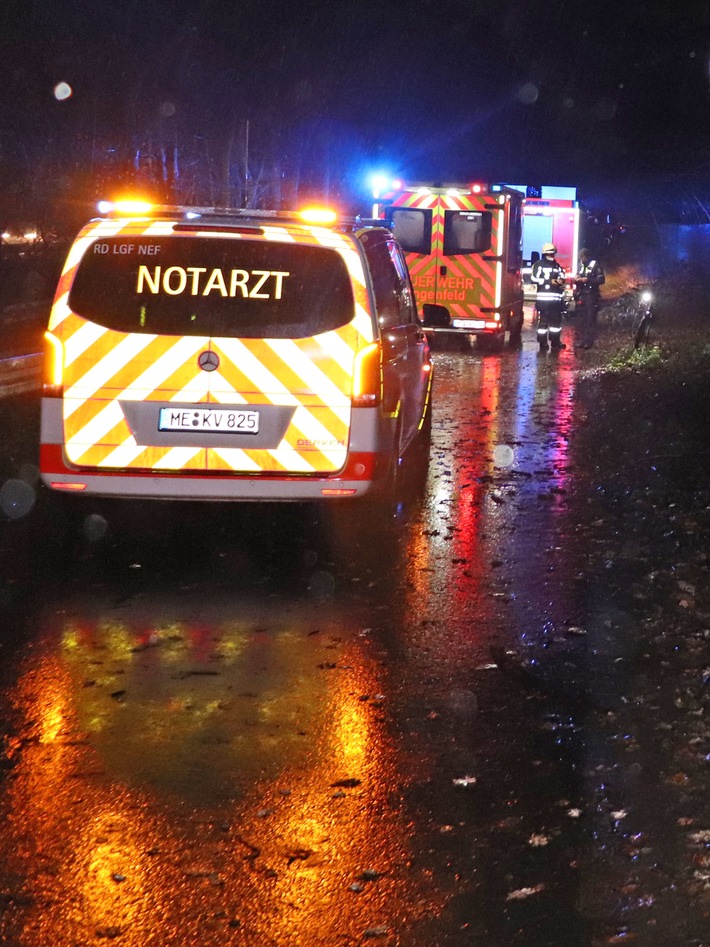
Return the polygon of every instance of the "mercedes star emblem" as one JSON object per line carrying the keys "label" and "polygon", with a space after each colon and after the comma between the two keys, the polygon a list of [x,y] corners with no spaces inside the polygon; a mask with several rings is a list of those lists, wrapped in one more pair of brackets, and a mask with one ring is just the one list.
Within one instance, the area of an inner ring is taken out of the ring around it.
{"label": "mercedes star emblem", "polygon": [[216,370],[220,363],[219,358],[215,352],[208,350],[203,352],[199,355],[198,362],[199,365],[202,370],[209,372]]}

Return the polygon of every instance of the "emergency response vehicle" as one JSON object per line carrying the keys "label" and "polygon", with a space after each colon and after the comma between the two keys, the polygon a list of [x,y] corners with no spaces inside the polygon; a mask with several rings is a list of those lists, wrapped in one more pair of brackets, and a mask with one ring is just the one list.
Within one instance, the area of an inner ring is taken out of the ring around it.
{"label": "emergency response vehicle", "polygon": [[365,496],[394,490],[399,463],[409,451],[428,453],[432,376],[428,342],[416,310],[412,286],[401,249],[387,229],[354,221],[327,224],[321,214],[164,207],[137,209],[125,217],[119,208],[85,226],[72,245],[58,286],[49,322],[42,407],[40,468],[43,482],[53,491],[102,496],[176,499],[290,501]]}
{"label": "emergency response vehicle", "polygon": [[522,251],[523,263],[522,270],[525,299],[535,298],[535,288],[530,279],[533,263],[539,258],[543,244],[552,243],[556,248],[556,258],[567,274],[571,275],[576,272],[579,247],[580,213],[575,187],[510,185],[524,194],[522,230]]}
{"label": "emergency response vehicle", "polygon": [[508,330],[512,342],[519,342],[523,324],[523,295],[521,275],[522,194],[503,186],[481,184],[436,186],[394,182],[380,193],[373,215],[384,219],[404,250],[425,328],[430,335],[441,334],[475,336],[483,343],[501,344]]}

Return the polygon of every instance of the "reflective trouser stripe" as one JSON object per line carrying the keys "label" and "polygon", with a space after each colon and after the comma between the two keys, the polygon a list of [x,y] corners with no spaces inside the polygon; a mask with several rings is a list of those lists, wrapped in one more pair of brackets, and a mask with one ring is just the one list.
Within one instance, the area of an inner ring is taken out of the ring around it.
{"label": "reflective trouser stripe", "polygon": [[554,326],[550,326],[549,329],[550,334],[558,334],[562,331],[561,327]]}

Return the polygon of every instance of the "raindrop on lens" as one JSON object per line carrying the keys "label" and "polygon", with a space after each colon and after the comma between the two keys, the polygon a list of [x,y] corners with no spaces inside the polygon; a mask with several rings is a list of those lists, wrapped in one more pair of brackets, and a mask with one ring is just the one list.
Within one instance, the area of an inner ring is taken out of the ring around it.
{"label": "raindrop on lens", "polygon": [[464,720],[473,720],[476,716],[478,712],[478,701],[474,692],[464,689],[453,689],[447,696],[446,701],[446,705],[449,712]]}
{"label": "raindrop on lens", "polygon": [[304,564],[308,568],[313,568],[316,564],[318,560],[318,554],[313,550],[305,550],[303,558]]}
{"label": "raindrop on lens", "polygon": [[39,480],[39,471],[36,465],[29,463],[23,463],[20,468],[19,473],[19,479],[30,485],[36,484]]}
{"label": "raindrop on lens", "polygon": [[526,83],[518,90],[518,98],[521,103],[526,104],[534,104],[537,100],[539,95],[539,91],[537,87],[534,83]]}
{"label": "raindrop on lens", "polygon": [[323,571],[316,571],[311,575],[308,587],[310,593],[317,598],[325,599],[333,596],[335,589],[335,579],[331,573]]}
{"label": "raindrop on lens", "polygon": [[72,87],[67,82],[60,82],[54,87],[53,94],[57,101],[63,101],[71,97],[73,93]]}
{"label": "raindrop on lens", "polygon": [[507,445],[497,445],[494,450],[494,466],[499,467],[510,467],[514,462],[515,455],[513,449]]}
{"label": "raindrop on lens", "polygon": [[94,513],[87,516],[83,524],[82,530],[85,537],[92,542],[97,542],[105,536],[108,530],[108,523],[106,519],[99,514]]}
{"label": "raindrop on lens", "polygon": [[10,479],[5,483],[0,491],[0,506],[9,519],[18,519],[28,514],[34,505],[36,497],[33,487],[21,479]]}

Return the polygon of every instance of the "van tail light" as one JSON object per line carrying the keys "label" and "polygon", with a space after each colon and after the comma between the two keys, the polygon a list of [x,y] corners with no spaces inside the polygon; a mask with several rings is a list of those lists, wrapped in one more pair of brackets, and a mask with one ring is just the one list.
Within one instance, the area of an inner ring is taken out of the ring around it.
{"label": "van tail light", "polygon": [[44,335],[44,359],[43,394],[48,397],[61,397],[63,392],[63,373],[64,349],[60,340],[48,330]]}
{"label": "van tail light", "polygon": [[353,407],[372,407],[380,404],[382,396],[382,351],[379,342],[373,342],[356,353],[354,361],[353,380]]}

